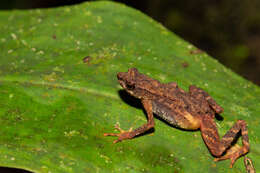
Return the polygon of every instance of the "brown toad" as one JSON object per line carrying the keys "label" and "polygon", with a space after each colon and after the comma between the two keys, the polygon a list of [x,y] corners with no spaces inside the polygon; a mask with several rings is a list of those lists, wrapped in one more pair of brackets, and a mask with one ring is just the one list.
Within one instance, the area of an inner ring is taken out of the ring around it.
{"label": "brown toad", "polygon": [[[142,126],[134,130],[124,131],[117,126],[116,127],[121,133],[105,133],[104,136],[116,136],[119,138],[113,142],[115,143],[127,139],[131,139],[138,135],[139,135],[154,127],[155,123],[154,124],[153,113],[154,113],[172,125],[182,129],[193,130],[200,130],[204,141],[212,155],[216,157],[215,161],[230,159],[231,161],[230,167],[232,167],[236,160],[241,156],[249,152],[249,145],[248,132],[245,120],[238,120],[232,128],[220,139],[214,119],[216,113],[219,114],[223,112],[223,108],[218,105],[208,93],[203,90],[192,85],[189,88],[189,92],[186,92],[182,89],[178,87],[176,83],[172,82],[171,83],[163,84],[158,81],[138,72],[137,68],[131,68],[126,72],[119,72],[117,75],[120,85],[131,95],[141,100],[148,117],[148,122]],[[242,139],[243,147],[238,147],[236,146],[230,147],[240,130],[242,135]]]}

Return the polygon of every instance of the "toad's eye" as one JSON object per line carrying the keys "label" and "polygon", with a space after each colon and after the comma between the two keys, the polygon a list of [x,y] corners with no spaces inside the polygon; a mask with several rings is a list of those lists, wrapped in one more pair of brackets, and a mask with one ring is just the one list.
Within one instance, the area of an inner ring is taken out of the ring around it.
{"label": "toad's eye", "polygon": [[130,90],[133,90],[135,88],[134,84],[127,84],[127,88]]}

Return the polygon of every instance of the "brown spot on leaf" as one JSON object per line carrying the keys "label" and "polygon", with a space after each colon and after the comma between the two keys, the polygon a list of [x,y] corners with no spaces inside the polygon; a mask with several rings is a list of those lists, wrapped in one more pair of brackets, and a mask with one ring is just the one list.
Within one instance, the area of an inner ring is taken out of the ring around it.
{"label": "brown spot on leaf", "polygon": [[91,60],[91,57],[89,56],[87,56],[83,58],[83,63],[85,63],[89,64]]}
{"label": "brown spot on leaf", "polygon": [[189,63],[187,62],[183,62],[182,65],[183,68],[185,68],[189,66]]}
{"label": "brown spot on leaf", "polygon": [[55,40],[57,38],[55,34],[51,36],[53,37],[52,38]]}

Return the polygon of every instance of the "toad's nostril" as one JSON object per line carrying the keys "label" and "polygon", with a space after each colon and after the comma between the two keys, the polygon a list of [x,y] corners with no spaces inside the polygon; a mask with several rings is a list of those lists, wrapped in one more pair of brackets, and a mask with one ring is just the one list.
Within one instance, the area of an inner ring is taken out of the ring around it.
{"label": "toad's nostril", "polygon": [[122,79],[123,73],[122,72],[118,72],[117,74],[117,78],[120,79]]}

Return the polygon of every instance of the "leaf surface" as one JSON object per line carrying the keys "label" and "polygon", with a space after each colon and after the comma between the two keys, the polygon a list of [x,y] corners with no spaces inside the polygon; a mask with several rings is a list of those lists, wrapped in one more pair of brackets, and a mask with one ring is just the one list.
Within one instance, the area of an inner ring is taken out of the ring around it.
{"label": "leaf surface", "polygon": [[203,141],[199,131],[193,132],[183,131],[169,126],[156,118],[155,132],[130,140],[112,145],[113,137],[104,137],[102,133],[114,131],[113,125],[118,122],[122,128],[138,127],[146,122],[146,117],[140,106],[140,102],[123,93],[116,79],[116,73],[132,67],[138,68],[140,72],[148,75],[162,82],[176,81],[181,88],[187,89],[189,85],[194,84],[206,90],[225,110],[222,121],[217,121],[218,130],[222,136],[228,131],[237,119],[247,120],[249,132],[251,151],[248,155],[254,161],[256,170],[260,170],[260,157],[259,132],[260,110],[259,87],[247,81],[222,65],[205,53],[198,52],[197,48],[178,37],[153,20],[138,11],[117,3],[109,2],[92,2],[74,6],[50,9],[0,11],[0,112],[0,165],[21,168],[41,173],[53,172],[57,173],[100,172],[228,172],[245,172],[242,158],[237,161],[233,169],[229,169],[229,160],[215,163]]}

